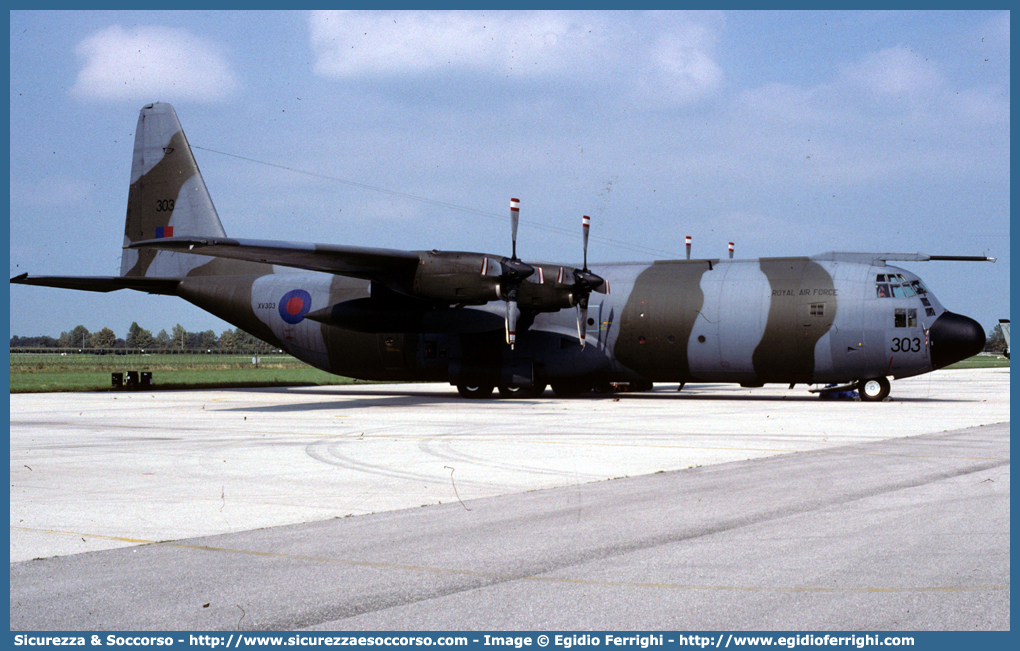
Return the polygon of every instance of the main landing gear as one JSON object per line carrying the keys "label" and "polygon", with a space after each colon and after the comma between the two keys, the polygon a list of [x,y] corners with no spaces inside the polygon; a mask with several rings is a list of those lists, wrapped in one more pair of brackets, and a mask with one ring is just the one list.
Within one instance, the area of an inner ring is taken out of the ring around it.
{"label": "main landing gear", "polygon": [[[654,387],[651,381],[634,381],[619,383],[601,383],[593,385],[589,380],[557,380],[551,383],[552,392],[559,398],[574,398],[593,392],[597,394],[605,394],[620,391],[649,391]],[[461,396],[468,399],[486,399],[491,398],[494,391],[498,389],[499,397],[503,399],[533,399],[542,396],[548,386],[544,382],[530,387],[521,387],[505,385],[479,384],[457,384],[457,390]]]}
{"label": "main landing gear", "polygon": [[468,399],[484,399],[489,398],[492,394],[494,389],[493,385],[487,385],[483,384],[475,385],[457,384],[457,390],[461,396]]}
{"label": "main landing gear", "polygon": [[[502,385],[498,386],[498,392],[500,397],[506,399],[522,399],[537,398],[547,389],[545,384],[529,387],[513,387],[506,385]],[[463,397],[469,399],[486,399],[491,397],[495,388],[493,385],[487,384],[469,385],[460,383],[457,387],[458,393]]]}

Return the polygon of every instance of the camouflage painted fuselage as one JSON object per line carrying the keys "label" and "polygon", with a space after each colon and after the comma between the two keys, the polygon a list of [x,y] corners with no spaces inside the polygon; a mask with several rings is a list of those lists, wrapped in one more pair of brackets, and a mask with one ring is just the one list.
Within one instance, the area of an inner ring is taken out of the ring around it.
{"label": "camouflage painted fuselage", "polygon": [[931,371],[978,352],[984,343],[984,332],[975,321],[946,311],[914,274],[885,264],[887,260],[923,260],[926,255],[829,253],[811,257],[746,260],[692,260],[603,265],[579,270],[472,252],[413,251],[227,238],[176,114],[170,105],[157,103],[142,108],[135,139],[120,277],[19,276],[11,282],[106,292],[122,288],[179,296],[322,370],[350,377],[374,380],[448,381],[476,398],[501,388],[559,385],[564,393],[614,382],[732,382],[752,387],[770,383],[845,383],[871,380],[885,387],[869,394],[873,400],[888,392],[887,376],[900,378]]}
{"label": "camouflage painted fuselage", "polygon": [[[733,382],[755,387],[767,383],[833,383],[883,376],[906,377],[938,369],[939,358],[926,334],[945,310],[932,294],[909,289],[898,297],[878,295],[882,284],[919,287],[920,279],[908,271],[885,265],[819,258],[768,258],[756,260],[675,261],[609,265],[594,270],[611,282],[613,292],[590,303],[586,348],[579,347],[573,310],[523,315],[516,346],[512,351],[504,341],[501,300],[486,305],[425,310],[415,325],[431,318],[455,325],[460,319],[478,325],[469,332],[361,332],[302,318],[311,311],[371,297],[371,282],[329,274],[283,270],[262,265],[264,273],[241,276],[205,275],[201,265],[181,282],[178,295],[323,370],[351,377],[378,380],[486,381],[497,385],[512,372],[540,383],[583,377],[599,382],[648,380],[659,382]],[[391,316],[381,307],[368,328],[383,328]]]}

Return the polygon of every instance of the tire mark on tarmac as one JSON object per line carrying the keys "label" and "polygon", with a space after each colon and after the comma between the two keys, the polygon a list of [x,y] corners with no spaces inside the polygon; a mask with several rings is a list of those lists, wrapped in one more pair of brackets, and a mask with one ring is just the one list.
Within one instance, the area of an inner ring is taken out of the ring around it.
{"label": "tire mark on tarmac", "polygon": [[517,570],[484,571],[461,568],[393,563],[266,551],[175,542],[158,543],[163,546],[207,552],[279,559],[298,562],[366,568],[440,577],[438,583],[422,585],[420,579],[401,581],[402,584],[421,586],[406,594],[396,595],[381,585],[378,593],[361,596],[340,595],[338,603],[317,607],[262,623],[252,625],[253,629],[270,630],[305,628],[465,592],[518,581],[662,590],[698,590],[754,592],[859,593],[990,591],[1010,590],[1010,583],[966,586],[892,586],[844,587],[717,585],[652,582],[603,581],[551,575],[574,567],[662,546],[679,544],[784,518],[801,515],[863,499],[922,486],[1009,465],[1009,460],[994,460],[945,471],[845,492],[828,498],[809,499],[777,508],[722,519],[713,524],[639,538],[614,544],[600,545],[594,539],[588,548],[576,549],[533,560],[524,559]]}

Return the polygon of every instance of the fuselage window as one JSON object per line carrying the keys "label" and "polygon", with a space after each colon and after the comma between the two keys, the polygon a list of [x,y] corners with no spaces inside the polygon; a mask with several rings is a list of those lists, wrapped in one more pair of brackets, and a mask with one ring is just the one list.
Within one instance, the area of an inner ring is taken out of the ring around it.
{"label": "fuselage window", "polygon": [[810,316],[819,317],[824,316],[824,311],[825,303],[817,303],[815,304],[810,304]]}
{"label": "fuselage window", "polygon": [[914,308],[895,308],[894,313],[894,327],[899,328],[917,328],[917,310]]}

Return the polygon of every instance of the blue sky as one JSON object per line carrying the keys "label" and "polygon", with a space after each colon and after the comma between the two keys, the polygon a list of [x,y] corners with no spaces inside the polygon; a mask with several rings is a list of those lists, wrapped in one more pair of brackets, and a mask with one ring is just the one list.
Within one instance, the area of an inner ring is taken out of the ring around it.
{"label": "blue sky", "polygon": [[[695,256],[724,258],[728,241],[736,242],[737,257],[807,255],[833,250],[997,256],[997,263],[901,263],[921,276],[949,309],[977,318],[987,330],[1010,313],[1010,33],[1008,12],[156,12],[139,12],[10,12],[10,274],[115,275],[119,266],[133,138],[139,108],[155,100],[174,104],[227,232],[230,236],[399,248],[509,252],[509,197],[522,199],[518,253],[528,261],[579,262],[581,214],[593,216],[589,263],[683,257],[685,235],[693,236]],[[56,336],[80,323],[93,331],[109,326],[122,338],[133,320],[154,333],[180,323],[190,332],[231,327],[179,299],[122,291],[107,295],[14,285],[11,289],[10,334]]]}

